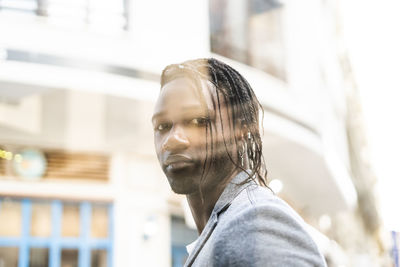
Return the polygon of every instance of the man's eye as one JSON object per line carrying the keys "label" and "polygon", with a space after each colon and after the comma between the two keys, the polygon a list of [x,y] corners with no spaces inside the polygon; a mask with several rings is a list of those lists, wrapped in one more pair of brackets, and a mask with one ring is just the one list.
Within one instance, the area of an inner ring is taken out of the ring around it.
{"label": "man's eye", "polygon": [[190,124],[197,126],[206,126],[208,122],[208,118],[196,118],[191,120],[190,119]]}
{"label": "man's eye", "polygon": [[163,131],[169,128],[170,128],[170,124],[168,123],[162,123],[158,124],[155,128],[155,130],[159,131]]}

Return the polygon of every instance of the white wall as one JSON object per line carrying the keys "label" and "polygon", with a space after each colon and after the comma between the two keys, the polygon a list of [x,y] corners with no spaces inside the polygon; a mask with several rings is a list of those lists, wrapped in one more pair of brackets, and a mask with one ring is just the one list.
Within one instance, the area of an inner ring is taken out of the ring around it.
{"label": "white wall", "polygon": [[[167,200],[170,193],[168,184],[162,173],[155,158],[149,158],[137,156],[132,156],[122,153],[113,154],[112,171],[112,182],[116,189],[115,200],[115,251],[114,259],[115,261],[115,266],[170,266],[171,259],[170,250],[170,215],[168,211]],[[146,234],[151,236],[145,237]]]}

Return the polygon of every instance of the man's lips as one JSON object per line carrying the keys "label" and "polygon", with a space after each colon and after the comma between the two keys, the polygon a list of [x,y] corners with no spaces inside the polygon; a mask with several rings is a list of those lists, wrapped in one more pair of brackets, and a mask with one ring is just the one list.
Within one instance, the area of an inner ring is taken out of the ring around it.
{"label": "man's lips", "polygon": [[165,166],[167,170],[181,169],[182,168],[187,167],[193,164],[193,160],[188,156],[180,154],[176,154],[174,155],[169,155],[164,162],[164,166]]}

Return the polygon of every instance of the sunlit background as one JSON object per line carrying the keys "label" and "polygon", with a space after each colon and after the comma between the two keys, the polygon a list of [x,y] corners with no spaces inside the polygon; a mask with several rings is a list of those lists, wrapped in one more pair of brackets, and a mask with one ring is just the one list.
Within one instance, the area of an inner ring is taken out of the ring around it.
{"label": "sunlit background", "polygon": [[399,266],[398,252],[400,227],[398,154],[400,150],[399,102],[400,36],[398,32],[400,21],[398,1],[344,0],[168,0],[0,0],[0,267],[73,267],[182,266],[187,255],[185,246],[197,238],[197,233],[185,198],[172,193],[155,157],[150,119],[159,88],[159,74],[166,65],[200,57],[215,57],[233,66],[249,80],[265,110],[263,143],[270,187],[299,213],[309,225],[309,230],[330,266],[344,267]]}

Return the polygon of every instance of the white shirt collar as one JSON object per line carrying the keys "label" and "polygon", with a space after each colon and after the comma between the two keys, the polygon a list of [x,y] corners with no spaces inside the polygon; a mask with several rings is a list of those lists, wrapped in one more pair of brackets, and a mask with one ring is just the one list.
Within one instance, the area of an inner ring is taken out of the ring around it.
{"label": "white shirt collar", "polygon": [[196,245],[198,241],[198,239],[195,240],[191,243],[186,246],[186,249],[189,255],[191,254]]}

